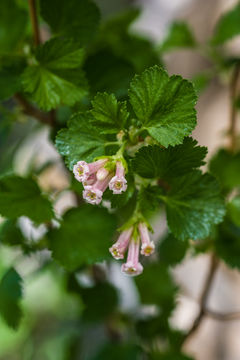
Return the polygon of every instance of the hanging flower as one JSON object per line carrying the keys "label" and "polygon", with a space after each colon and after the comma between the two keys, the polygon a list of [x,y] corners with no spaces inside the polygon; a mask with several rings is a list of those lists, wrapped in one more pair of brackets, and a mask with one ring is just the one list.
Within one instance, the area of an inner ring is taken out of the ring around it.
{"label": "hanging flower", "polygon": [[83,198],[89,203],[98,205],[102,201],[102,197],[104,192],[108,186],[110,180],[112,176],[110,173],[105,179],[101,180],[97,180],[93,185],[89,185],[85,186],[83,193]]}
{"label": "hanging flower", "polygon": [[141,254],[147,256],[151,255],[154,252],[155,248],[154,242],[150,240],[148,229],[145,223],[139,223],[138,228],[140,233],[141,241]]}
{"label": "hanging flower", "polygon": [[123,165],[121,161],[117,161],[116,166],[116,171],[115,175],[111,180],[109,183],[109,189],[113,191],[114,194],[120,194],[125,191],[126,191],[127,187],[127,181],[124,175],[125,175],[125,170]]}
{"label": "hanging flower", "polygon": [[143,267],[139,261],[139,251],[140,241],[139,236],[136,240],[132,237],[129,244],[128,251],[127,262],[123,264],[122,263],[121,271],[126,274],[131,276],[135,276],[141,274],[143,270]]}
{"label": "hanging flower", "polygon": [[117,241],[109,250],[113,257],[117,260],[122,259],[124,258],[124,254],[128,246],[133,229],[133,227],[130,228],[122,232],[119,237]]}

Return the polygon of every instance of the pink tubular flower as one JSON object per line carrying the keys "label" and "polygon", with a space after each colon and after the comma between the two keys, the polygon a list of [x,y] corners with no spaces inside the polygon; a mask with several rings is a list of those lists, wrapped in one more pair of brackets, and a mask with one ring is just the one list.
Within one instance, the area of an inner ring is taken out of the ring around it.
{"label": "pink tubular flower", "polygon": [[116,166],[116,173],[114,177],[111,180],[109,184],[110,191],[111,190],[112,190],[114,194],[120,194],[125,191],[126,191],[127,187],[127,181],[124,176],[125,172],[124,166],[123,165],[121,161],[117,161]]}
{"label": "pink tubular flower", "polygon": [[122,259],[124,258],[124,254],[128,246],[129,242],[133,229],[132,227],[122,232],[119,237],[117,241],[109,250],[113,257],[117,260]]}
{"label": "pink tubular flower", "polygon": [[139,237],[136,241],[133,237],[130,241],[128,251],[127,263],[122,264],[121,271],[126,274],[131,276],[135,276],[141,274],[143,270],[143,266],[140,264],[139,259],[139,248],[140,242]]}
{"label": "pink tubular flower", "polygon": [[151,255],[154,252],[155,248],[153,241],[150,241],[149,235],[147,227],[145,223],[139,223],[138,227],[140,234],[142,246],[141,244],[141,254],[147,256]]}
{"label": "pink tubular flower", "polygon": [[89,168],[88,164],[84,161],[80,161],[76,164],[74,165],[73,170],[74,175],[76,179],[80,182],[86,181],[89,175]]}
{"label": "pink tubular flower", "polygon": [[97,172],[101,167],[103,167],[108,160],[109,159],[101,159],[94,162],[90,163],[89,164],[84,161],[80,161],[75,164],[73,168],[73,172],[75,176],[76,179],[80,182],[82,182],[87,181],[88,177],[93,174]]}
{"label": "pink tubular flower", "polygon": [[83,192],[83,197],[88,203],[95,204],[99,204],[102,200],[102,196],[104,191],[105,191],[112,176],[110,173],[105,179],[101,180],[97,180],[93,185],[89,185],[85,186],[85,188]]}
{"label": "pink tubular flower", "polygon": [[93,185],[96,181],[96,176],[95,174],[91,174],[84,182],[83,180],[83,185],[85,189],[86,186]]}

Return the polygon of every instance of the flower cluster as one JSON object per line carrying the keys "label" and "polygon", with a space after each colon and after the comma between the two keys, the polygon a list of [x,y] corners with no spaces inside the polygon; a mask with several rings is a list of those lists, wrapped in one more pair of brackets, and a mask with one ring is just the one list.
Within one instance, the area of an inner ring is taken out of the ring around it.
{"label": "flower cluster", "polygon": [[80,161],[75,164],[73,168],[73,172],[76,179],[83,184],[84,188],[83,194],[83,198],[89,203],[94,204],[98,204],[102,201],[102,197],[105,190],[109,187],[109,189],[113,191],[114,194],[120,194],[127,190],[127,181],[125,178],[125,169],[121,161],[116,161],[115,165],[116,169],[115,176],[113,171],[108,170],[106,166],[109,162],[109,158],[104,158],[91,163],[87,163],[84,161]]}
{"label": "flower cluster", "polygon": [[126,263],[123,264],[121,269],[123,273],[128,275],[135,276],[141,274],[143,270],[143,266],[139,261],[139,257],[140,241],[141,239],[141,254],[147,256],[151,255],[154,251],[155,247],[154,242],[150,240],[148,231],[147,227],[145,223],[142,222],[137,225],[137,231],[134,231],[134,225],[121,233],[117,241],[109,250],[113,257],[118,260],[124,258],[124,255],[128,247],[128,254]]}

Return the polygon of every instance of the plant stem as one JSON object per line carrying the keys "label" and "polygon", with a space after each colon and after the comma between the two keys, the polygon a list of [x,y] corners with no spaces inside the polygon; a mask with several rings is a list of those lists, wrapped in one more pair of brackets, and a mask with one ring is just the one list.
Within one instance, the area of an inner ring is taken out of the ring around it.
{"label": "plant stem", "polygon": [[41,111],[37,108],[28,102],[21,94],[17,93],[14,95],[15,98],[22,108],[24,113],[35,118],[40,122],[44,124],[49,125],[53,127],[55,127],[55,119],[52,115],[51,113],[45,113]]}
{"label": "plant stem", "polygon": [[30,16],[31,20],[32,28],[33,28],[34,40],[35,46],[37,46],[41,44],[40,35],[38,20],[36,8],[36,4],[35,0],[28,0]]}
{"label": "plant stem", "polygon": [[234,68],[234,69],[230,83],[230,99],[231,103],[230,112],[230,131],[229,129],[231,143],[230,146],[232,151],[234,151],[236,147],[236,129],[237,111],[235,103],[237,93],[239,76],[240,74],[240,64],[237,64]]}
{"label": "plant stem", "polygon": [[192,326],[186,335],[183,337],[182,344],[183,345],[191,338],[201,325],[203,318],[204,320],[204,315],[206,315],[206,310],[205,312],[207,302],[208,300],[209,294],[211,290],[212,285],[215,274],[218,267],[219,261],[214,254],[212,254],[210,260],[210,264],[208,274],[206,278],[200,299],[199,304],[200,302],[200,309],[199,313]]}

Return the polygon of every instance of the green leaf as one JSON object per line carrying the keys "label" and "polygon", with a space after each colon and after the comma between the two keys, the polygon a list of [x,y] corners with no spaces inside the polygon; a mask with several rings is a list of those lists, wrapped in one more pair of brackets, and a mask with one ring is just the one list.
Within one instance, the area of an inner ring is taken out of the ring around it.
{"label": "green leaf", "polygon": [[137,345],[129,344],[125,342],[126,343],[120,344],[116,343],[112,344],[108,344],[101,348],[99,352],[98,352],[96,356],[91,357],[91,360],[113,360],[111,359],[118,360],[137,360],[141,359],[140,354],[141,354],[140,349]]}
{"label": "green leaf", "polygon": [[83,44],[87,43],[95,34],[99,23],[100,17],[99,10],[95,3],[89,0],[70,0],[66,1],[62,0],[51,0],[51,3],[47,0],[40,0],[40,9],[41,15],[45,21],[49,24],[55,34],[60,35],[65,35],[72,38],[76,39]]}
{"label": "green leaf", "polygon": [[240,153],[233,154],[225,149],[220,149],[210,161],[210,170],[213,175],[217,177],[221,184],[224,190],[229,190],[235,187],[240,186]]}
{"label": "green leaf", "polygon": [[108,249],[111,245],[111,240],[116,227],[115,217],[107,212],[107,210],[94,207],[90,205],[86,205],[79,208],[71,209],[64,215],[61,228],[52,230],[49,235],[50,241],[50,245],[52,252],[53,258],[69,271],[75,270],[82,265],[87,264],[91,264],[109,258],[109,251]]}
{"label": "green leaf", "polygon": [[23,38],[26,28],[28,21],[28,13],[23,9],[17,6],[17,1],[13,0],[0,0],[0,22],[1,26],[0,37],[0,53],[10,52],[16,49],[20,42]]}
{"label": "green leaf", "polygon": [[132,162],[133,170],[139,175],[145,178],[160,178],[166,180],[188,173],[204,164],[203,160],[208,152],[206,147],[197,146],[197,141],[190,138],[185,138],[183,144],[163,149],[156,145],[144,147],[139,150]]}
{"label": "green leaf", "polygon": [[224,202],[220,195],[220,191],[218,183],[213,177],[208,174],[203,174],[199,171],[196,170],[185,176],[179,177],[172,181],[170,190],[166,197],[161,197],[166,203],[168,226],[175,237],[181,240],[190,239],[202,239],[208,236],[213,225],[221,222],[225,214],[225,209]]}
{"label": "green leaf", "polygon": [[151,136],[164,146],[180,144],[185,136],[188,136],[196,126],[196,111],[194,107],[197,99],[194,89],[191,83],[180,76],[173,75],[170,78],[165,71],[157,66],[146,70],[140,75],[136,75],[130,85],[129,95],[131,104],[136,115],[143,128],[147,130]]}
{"label": "green leaf", "polygon": [[90,322],[94,321],[97,322],[105,319],[117,309],[118,301],[118,295],[115,287],[108,283],[99,283],[92,287],[84,287],[80,290],[80,294],[82,299],[85,306],[82,316],[84,321]]}
{"label": "green leaf", "polygon": [[164,52],[178,48],[192,48],[196,46],[196,42],[194,38],[191,30],[187,24],[183,22],[176,22],[171,25],[171,26],[167,35],[160,47],[161,52]]}
{"label": "green leaf", "polygon": [[36,52],[36,65],[28,66],[23,74],[22,79],[24,90],[31,95],[32,99],[39,105],[39,107],[47,111],[57,107],[60,104],[62,104],[71,106],[82,99],[87,93],[87,83],[81,67],[83,60],[84,53],[77,43],[59,38],[54,38],[45,43],[38,48]]}
{"label": "green leaf", "polygon": [[240,197],[239,195],[235,197],[227,204],[228,215],[229,217],[235,225],[240,226]]}
{"label": "green leaf", "polygon": [[141,72],[147,68],[156,64],[160,64],[160,60],[159,53],[156,49],[153,43],[152,43],[147,39],[131,31],[131,24],[136,20],[140,13],[139,9],[133,8],[134,9],[129,9],[121,13],[117,13],[117,15],[108,19],[102,25],[99,30],[97,39],[96,40],[96,47],[110,50],[118,57],[126,61],[132,65],[137,73]]}
{"label": "green leaf", "polygon": [[218,22],[215,31],[214,35],[212,39],[212,43],[215,45],[220,45],[229,40],[233,37],[240,34],[240,3],[238,2],[236,6],[231,10],[223,15]]}
{"label": "green leaf", "polygon": [[161,242],[159,248],[160,261],[164,262],[168,265],[173,266],[181,262],[185,256],[187,251],[189,247],[189,243],[186,241],[180,241],[173,236],[172,234],[168,234]]}
{"label": "green leaf", "polygon": [[240,228],[232,223],[228,219],[222,224],[220,225],[217,237],[215,241],[215,247],[217,255],[221,258],[231,267],[240,269]]}
{"label": "green leaf", "polygon": [[68,123],[68,128],[60,130],[57,135],[56,140],[56,146],[59,153],[66,158],[66,163],[71,171],[74,164],[81,160],[87,161],[92,161],[96,157],[104,155],[104,151],[105,137],[99,133],[99,131],[97,128],[90,124],[92,118],[88,112],[84,113],[80,113],[74,114],[71,118]]}
{"label": "green leaf", "polygon": [[163,189],[158,186],[154,186],[148,185],[140,190],[138,194],[138,201],[141,211],[146,217],[149,212],[149,216],[151,212],[156,210],[160,208],[160,197],[163,193]]}
{"label": "green leaf", "polygon": [[8,325],[10,327],[14,329],[18,328],[22,315],[22,311],[19,302],[22,297],[22,280],[20,276],[14,268],[10,268],[4,275],[0,283],[0,312],[2,316]]}
{"label": "green leaf", "polygon": [[26,62],[24,58],[19,56],[5,56],[0,58],[0,100],[4,100],[10,97],[21,90],[22,86],[21,81],[21,75],[26,65]]}
{"label": "green leaf", "polygon": [[87,59],[84,68],[85,72],[90,85],[90,88],[93,94],[106,91],[111,93],[115,93],[117,97],[127,97],[128,87],[130,82],[135,73],[133,66],[127,61],[125,59],[118,56],[114,55],[112,51],[104,49],[105,50],[100,50],[95,53],[90,55]]}
{"label": "green leaf", "polygon": [[128,117],[127,107],[126,102],[119,102],[113,94],[110,95],[106,93],[98,93],[95,97],[92,102],[93,109],[91,111],[93,118],[92,123],[101,129],[102,127],[102,133],[114,133],[118,132],[123,129],[127,121]]}
{"label": "green leaf", "polygon": [[21,231],[17,225],[16,222],[16,220],[7,220],[0,224],[0,243],[2,243],[11,246],[20,245],[24,242],[24,238]]}
{"label": "green leaf", "polygon": [[20,216],[27,216],[32,220],[37,223],[41,223],[46,222],[52,219],[54,215],[50,201],[45,197],[41,193],[41,191],[36,182],[32,179],[28,178],[24,178],[17,176],[7,176],[0,178],[0,215],[10,218],[16,218]]}
{"label": "green leaf", "polygon": [[174,298],[176,290],[176,287],[172,280],[170,275],[167,269],[163,264],[159,263],[153,263],[146,267],[141,275],[141,276],[135,278],[136,284],[140,294],[141,299],[143,304],[155,304],[159,306],[161,313],[166,318],[169,316],[174,306]]}

